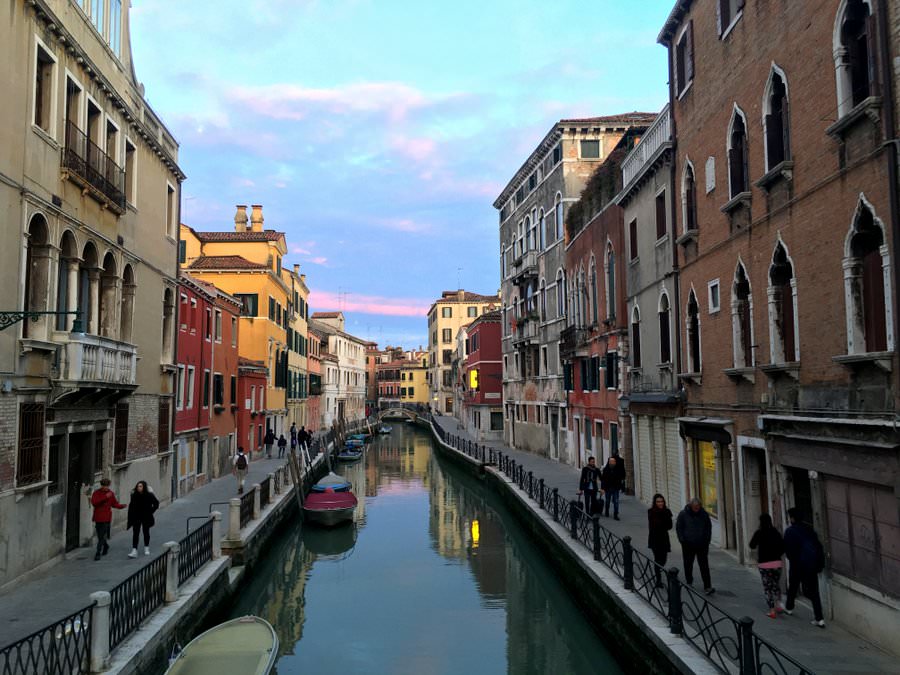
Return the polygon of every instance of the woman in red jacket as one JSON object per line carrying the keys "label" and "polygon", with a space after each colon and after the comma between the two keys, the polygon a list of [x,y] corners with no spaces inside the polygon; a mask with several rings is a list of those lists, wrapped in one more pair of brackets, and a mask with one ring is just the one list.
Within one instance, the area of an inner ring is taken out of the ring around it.
{"label": "woman in red jacket", "polygon": [[109,487],[111,481],[107,477],[100,480],[100,487],[91,495],[91,504],[94,510],[92,519],[95,525],[98,541],[94,561],[100,560],[101,555],[106,555],[109,550],[108,539],[109,541],[112,516],[112,508],[123,509],[127,506],[118,502],[114,493]]}

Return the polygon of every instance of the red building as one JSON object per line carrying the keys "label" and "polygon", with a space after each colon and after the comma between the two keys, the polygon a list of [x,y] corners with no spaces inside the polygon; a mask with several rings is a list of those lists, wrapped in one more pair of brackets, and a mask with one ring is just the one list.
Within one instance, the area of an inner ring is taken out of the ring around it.
{"label": "red building", "polygon": [[[624,221],[622,208],[613,201],[622,186],[621,162],[645,127],[631,127],[590,179],[579,201],[571,207],[566,222],[566,276],[569,280],[567,326],[562,333],[560,347],[569,412],[568,419],[569,430],[574,441],[579,466],[585,465],[588,456],[596,456],[600,465],[612,454],[618,455],[621,447],[627,447],[622,438],[628,427],[627,415],[621,411],[619,403],[623,392],[621,372],[623,358],[627,353],[627,317],[624,260]],[[626,469],[630,475],[632,464],[629,457],[625,457]]]}
{"label": "red building", "polygon": [[210,467],[213,478],[224,475],[231,471],[231,460],[237,448],[239,410],[245,401],[239,392],[238,382],[239,360],[238,352],[239,338],[239,319],[241,304],[236,298],[212,286],[208,287],[213,297],[212,318],[212,345],[213,355],[210,371],[203,374],[204,404],[209,405],[212,396],[211,415],[209,421]]}
{"label": "red building", "polygon": [[462,413],[463,424],[468,432],[480,440],[502,440],[503,428],[501,321],[501,314],[499,310],[486,312],[467,325],[467,354],[462,367],[463,390]]}
{"label": "red building", "polygon": [[237,382],[240,404],[237,411],[237,446],[241,446],[252,457],[254,452],[258,452],[262,450],[265,427],[265,399],[267,376],[267,369],[262,362],[239,357],[237,372],[238,377]]}

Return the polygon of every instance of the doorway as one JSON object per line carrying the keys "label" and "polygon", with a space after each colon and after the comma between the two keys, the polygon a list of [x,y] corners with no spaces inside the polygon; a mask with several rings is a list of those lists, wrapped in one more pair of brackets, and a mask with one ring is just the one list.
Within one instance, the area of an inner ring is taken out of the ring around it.
{"label": "doorway", "polygon": [[67,446],[66,499],[66,521],[65,550],[68,552],[80,546],[80,533],[82,501],[82,488],[87,481],[85,464],[92,461],[89,444],[91,439],[91,433],[76,433],[67,435]]}
{"label": "doorway", "polygon": [[554,412],[550,415],[551,437],[551,458],[555,460],[559,460],[559,419],[558,414]]}

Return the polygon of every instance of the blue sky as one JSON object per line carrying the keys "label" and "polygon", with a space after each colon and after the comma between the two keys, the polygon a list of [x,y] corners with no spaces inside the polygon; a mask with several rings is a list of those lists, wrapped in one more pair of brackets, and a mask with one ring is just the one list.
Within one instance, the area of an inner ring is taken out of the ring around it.
{"label": "blue sky", "polygon": [[290,250],[286,263],[300,263],[312,292],[312,310],[345,310],[348,331],[381,344],[427,345],[426,310],[441,291],[458,287],[487,294],[499,288],[499,248],[494,198],[555,121],[561,118],[658,110],[666,101],[665,50],[654,41],[675,0],[530,2],[509,0],[438,2],[431,0],[134,0],[131,21],[135,68],[150,103],[180,141],[180,164],[189,177],[183,189],[183,221],[200,230],[233,228],[234,204],[264,204],[265,226],[286,232]]}

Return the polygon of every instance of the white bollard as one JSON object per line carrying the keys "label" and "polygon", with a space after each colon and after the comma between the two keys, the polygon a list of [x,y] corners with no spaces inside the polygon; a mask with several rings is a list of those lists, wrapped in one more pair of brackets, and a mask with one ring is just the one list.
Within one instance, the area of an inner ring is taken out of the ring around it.
{"label": "white bollard", "polygon": [[269,473],[267,480],[269,481],[269,501],[270,505],[274,500],[274,497],[278,492],[275,473]]}
{"label": "white bollard", "polygon": [[260,483],[253,484],[253,496],[252,515],[252,519],[259,519],[261,510],[260,501]]}
{"label": "white bollard", "polygon": [[241,502],[240,498],[232,498],[229,502],[229,517],[228,540],[235,542],[240,540],[240,512]]}
{"label": "white bollard", "polygon": [[166,552],[167,558],[167,565],[166,584],[164,602],[171,603],[177,601],[178,591],[179,569],[178,557],[180,550],[180,544],[173,541],[164,543],[163,548]]}
{"label": "white bollard", "polygon": [[221,528],[222,514],[218,511],[213,511],[210,515],[213,520],[212,531],[212,558],[217,559],[221,557]]}
{"label": "white bollard", "polygon": [[109,592],[103,591],[91,593],[90,597],[95,603],[91,613],[90,623],[91,637],[90,642],[89,667],[91,673],[98,673],[106,670],[109,661],[110,645],[110,612],[111,596]]}

